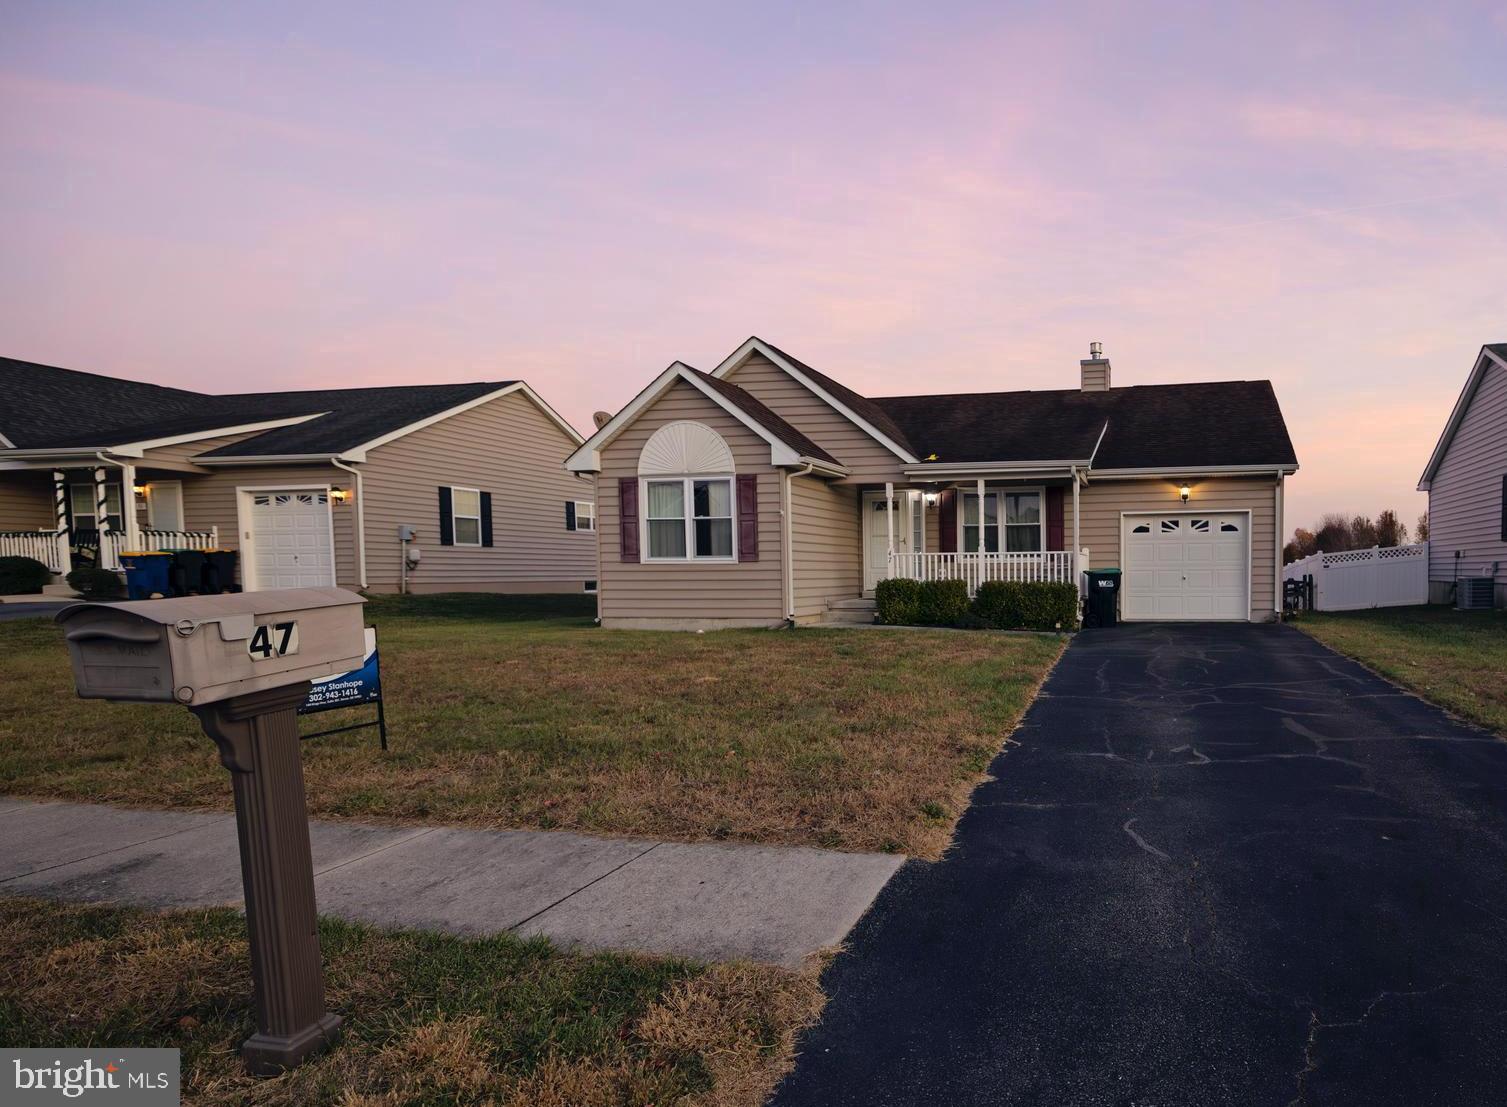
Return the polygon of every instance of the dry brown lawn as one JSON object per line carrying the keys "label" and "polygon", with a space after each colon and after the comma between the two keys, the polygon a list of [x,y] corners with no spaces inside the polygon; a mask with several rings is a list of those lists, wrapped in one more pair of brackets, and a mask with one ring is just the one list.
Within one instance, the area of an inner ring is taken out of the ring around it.
{"label": "dry brown lawn", "polygon": [[746,964],[707,965],[633,955],[560,953],[544,941],[502,936],[480,939],[377,930],[326,919],[320,921],[329,1008],[345,1016],[342,1038],[332,1053],[275,1079],[255,1080],[244,1074],[236,1049],[254,1028],[244,918],[230,910],[151,913],[124,908],[67,906],[26,899],[0,899],[0,1042],[55,1047],[161,1047],[181,1049],[184,1103],[196,1105],[338,1105],[342,1107],[404,1107],[419,1104],[493,1104],[499,1107],[608,1107],[683,1104],[687,1107],[756,1107],[790,1065],[796,1032],[815,1018],[822,1004],[815,964],[802,973]]}
{"label": "dry brown lawn", "polygon": [[[378,625],[393,747],[383,755],[373,731],[316,739],[304,746],[310,810],[314,816],[548,829],[690,841],[714,838],[938,857],[970,792],[1017,722],[1066,641],[1056,636],[892,630],[726,631],[704,635],[600,630],[555,599],[475,596],[388,598],[370,604],[368,619]],[[74,696],[66,655],[56,628],[45,621],[0,623],[0,792],[158,807],[229,807],[229,781],[191,715],[178,707],[81,702]],[[306,731],[338,724],[344,712],[305,719]]]}

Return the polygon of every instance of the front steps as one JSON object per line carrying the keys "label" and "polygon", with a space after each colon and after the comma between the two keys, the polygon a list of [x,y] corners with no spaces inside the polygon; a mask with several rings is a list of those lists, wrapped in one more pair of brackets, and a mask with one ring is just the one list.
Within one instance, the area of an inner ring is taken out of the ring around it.
{"label": "front steps", "polygon": [[822,625],[860,625],[873,624],[876,619],[877,609],[875,600],[870,598],[855,597],[828,601],[826,611],[820,621]]}

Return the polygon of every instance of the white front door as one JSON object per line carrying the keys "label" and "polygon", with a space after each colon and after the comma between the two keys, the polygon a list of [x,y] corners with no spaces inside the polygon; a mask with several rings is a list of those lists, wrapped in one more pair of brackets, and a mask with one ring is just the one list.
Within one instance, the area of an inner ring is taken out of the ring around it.
{"label": "white front door", "polygon": [[[889,578],[890,525],[886,516],[886,499],[883,493],[866,493],[863,498],[864,532],[864,592],[871,593],[879,581]],[[889,503],[894,513],[893,530],[895,549],[901,551],[907,548],[904,531],[905,519],[902,509],[903,497],[897,494]]]}
{"label": "white front door", "polygon": [[1246,513],[1184,512],[1160,515],[1126,515],[1122,521],[1123,568],[1121,610],[1125,620],[1247,620],[1249,616],[1249,517]]}
{"label": "white front door", "polygon": [[284,491],[250,491],[251,566],[250,587],[260,590],[290,588],[335,586],[335,573],[331,518],[328,491],[323,489],[291,489]]}

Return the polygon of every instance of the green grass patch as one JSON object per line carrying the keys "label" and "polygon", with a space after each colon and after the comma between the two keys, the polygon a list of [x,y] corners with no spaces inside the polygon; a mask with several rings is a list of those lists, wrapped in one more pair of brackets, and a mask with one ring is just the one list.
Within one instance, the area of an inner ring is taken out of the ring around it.
{"label": "green grass patch", "polygon": [[[310,810],[315,816],[581,831],[680,840],[736,840],[939,856],[974,783],[1015,725],[1066,642],[1061,637],[826,629],[724,631],[706,634],[605,630],[593,626],[591,597],[462,595],[379,597],[368,606],[368,621],[378,626],[392,748],[383,755],[373,730],[316,739],[303,748]],[[0,792],[160,807],[230,807],[228,778],[190,713],[178,707],[78,701],[59,630],[47,620],[0,622]],[[322,730],[372,715],[370,709],[309,717],[305,730]],[[927,803],[942,805],[945,820],[927,815]]]}
{"label": "green grass patch", "polygon": [[1507,736],[1507,615],[1507,611],[1461,612],[1445,606],[1423,606],[1340,613],[1314,613],[1303,615],[1296,625],[1323,643],[1358,660],[1397,683],[1462,716]]}
{"label": "green grass patch", "polygon": [[0,1042],[39,1047],[164,1047],[181,1049],[185,1104],[444,1104],[484,1102],[506,1105],[759,1103],[789,1062],[795,1033],[816,1015],[822,1000],[813,975],[747,964],[704,965],[681,960],[628,955],[562,953],[544,940],[506,936],[472,939],[372,928],[325,919],[320,924],[329,1008],[345,1017],[341,1041],[331,1053],[278,1078],[256,1081],[244,1074],[236,1050],[255,1028],[243,916],[229,909],[156,913],[124,908],[67,906],[31,899],[0,899]]}

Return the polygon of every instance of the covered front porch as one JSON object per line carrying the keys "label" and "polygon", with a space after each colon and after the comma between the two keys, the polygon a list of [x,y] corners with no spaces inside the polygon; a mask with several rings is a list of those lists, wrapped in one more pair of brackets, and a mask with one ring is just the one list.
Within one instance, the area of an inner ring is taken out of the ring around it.
{"label": "covered front porch", "polygon": [[1079,498],[1082,476],[1076,466],[1057,470],[1018,471],[1003,467],[963,474],[928,471],[926,466],[907,473],[911,481],[866,489],[861,495],[864,553],[864,595],[871,596],[879,580],[894,578],[922,580],[956,579],[964,581],[971,596],[981,584],[992,581],[1059,582],[1082,586],[1082,573],[1089,563],[1089,551],[1081,546]]}
{"label": "covered front porch", "polygon": [[122,553],[132,551],[219,548],[219,527],[191,528],[185,524],[182,473],[147,469],[113,461],[85,467],[76,464],[15,464],[0,473],[0,556],[22,556],[41,562],[58,576],[86,566],[119,572]]}

